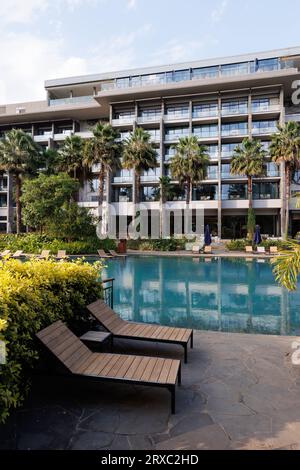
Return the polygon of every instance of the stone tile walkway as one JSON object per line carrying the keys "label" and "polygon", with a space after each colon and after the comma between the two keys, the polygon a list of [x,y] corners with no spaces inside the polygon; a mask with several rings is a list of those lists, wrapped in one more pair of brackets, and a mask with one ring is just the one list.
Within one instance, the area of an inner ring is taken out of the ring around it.
{"label": "stone tile walkway", "polygon": [[[177,415],[170,415],[169,395],[166,390],[128,386],[85,384],[64,379],[35,379],[31,395],[22,409],[17,412],[5,426],[0,427],[0,449],[109,449],[116,450],[139,449],[175,450],[184,449],[300,449],[300,366],[293,366],[291,360],[293,338],[202,332],[197,332],[195,336],[195,348],[189,355],[190,363],[183,366],[183,384],[177,393]],[[145,344],[117,342],[116,351],[166,356],[181,357],[181,348]]]}

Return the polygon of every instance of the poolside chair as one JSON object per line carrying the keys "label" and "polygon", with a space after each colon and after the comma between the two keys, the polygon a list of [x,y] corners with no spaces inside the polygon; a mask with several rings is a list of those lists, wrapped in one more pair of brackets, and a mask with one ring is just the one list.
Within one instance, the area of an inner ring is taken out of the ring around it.
{"label": "poolside chair", "polygon": [[12,257],[15,259],[17,259],[23,257],[24,255],[22,250],[19,250],[15,252]]}
{"label": "poolside chair", "polygon": [[194,254],[200,254],[201,247],[199,246],[201,245],[194,245],[192,248],[193,255]]}
{"label": "poolside chair", "polygon": [[139,323],[135,323],[124,320],[107,305],[101,300],[99,300],[86,307],[93,316],[105,329],[113,334],[114,338],[136,340],[181,345],[184,349],[184,359],[187,364],[187,347],[190,340],[191,349],[193,346],[193,330],[191,329],[167,327],[163,326]]}
{"label": "poolside chair", "polygon": [[279,254],[278,249],[278,247],[276,246],[271,246],[270,249],[270,254],[275,255],[275,254],[277,255]]}
{"label": "poolside chair", "polygon": [[265,247],[257,247],[257,253],[260,254],[266,254],[266,252]]}
{"label": "poolside chair", "polygon": [[63,368],[63,373],[73,378],[88,379],[95,382],[114,382],[117,384],[127,383],[125,384],[159,387],[167,388],[171,394],[171,408],[173,415],[175,412],[175,402],[176,384],[181,382],[181,364],[179,360],[166,359],[154,357],[149,357],[130,355],[95,353],[91,352],[78,337],[73,334],[64,323],[58,321],[37,334],[37,338],[48,350],[53,358],[58,361]]}
{"label": "poolside chair", "polygon": [[11,253],[11,252],[10,250],[7,250],[3,251],[0,255],[0,257],[4,258],[5,257],[10,257]]}
{"label": "poolside chair", "polygon": [[204,251],[205,254],[212,254],[212,247],[210,246],[205,246]]}
{"label": "poolside chair", "polygon": [[50,254],[50,250],[43,250],[39,256],[38,254],[38,259],[45,260],[49,258]]}
{"label": "poolside chair", "polygon": [[68,259],[68,257],[65,250],[59,250],[56,257],[56,260],[63,260]]}
{"label": "poolside chair", "polygon": [[245,249],[246,253],[253,253],[253,247],[251,246],[246,246]]}
{"label": "poolside chair", "polygon": [[113,256],[108,254],[103,250],[98,250],[98,253],[99,257],[104,259],[113,258]]}
{"label": "poolside chair", "polygon": [[121,257],[123,258],[128,256],[125,254],[120,254],[118,253],[114,250],[107,250],[109,254],[113,257]]}

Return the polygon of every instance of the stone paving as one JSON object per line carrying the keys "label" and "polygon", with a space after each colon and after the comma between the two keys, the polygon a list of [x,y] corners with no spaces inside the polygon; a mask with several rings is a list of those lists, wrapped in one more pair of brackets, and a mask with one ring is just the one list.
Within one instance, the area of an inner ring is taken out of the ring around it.
{"label": "stone paving", "polygon": [[[183,366],[183,386],[177,390],[177,415],[170,415],[170,397],[165,389],[145,388],[126,385],[90,384],[65,379],[35,378],[31,395],[22,409],[15,413],[5,426],[0,427],[0,449],[63,449],[116,450],[141,449],[145,450],[218,449],[300,449],[300,366],[293,366],[291,359],[293,338],[205,332],[195,332],[195,349],[189,352],[189,364]],[[181,349],[161,345],[118,342],[115,351],[157,355],[168,357],[181,357]]]}

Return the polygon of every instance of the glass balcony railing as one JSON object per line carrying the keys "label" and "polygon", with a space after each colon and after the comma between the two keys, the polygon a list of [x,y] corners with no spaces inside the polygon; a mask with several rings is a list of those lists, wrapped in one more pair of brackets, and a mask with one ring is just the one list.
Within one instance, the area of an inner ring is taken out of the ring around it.
{"label": "glass balcony railing", "polygon": [[193,111],[192,115],[193,119],[197,119],[213,117],[217,117],[218,115],[218,110],[216,109],[208,109],[206,110],[201,110]]}
{"label": "glass balcony railing", "polygon": [[265,127],[254,127],[252,130],[252,134],[255,135],[273,134],[278,132],[278,128],[275,126],[267,126]]}
{"label": "glass balcony railing", "polygon": [[112,120],[112,125],[114,126],[126,124],[132,125],[134,122],[135,118],[134,114],[133,116],[127,116],[116,118]]}
{"label": "glass balcony railing", "polygon": [[74,105],[78,104],[85,103],[85,104],[89,102],[91,103],[95,100],[93,96],[81,96],[79,97],[52,99],[49,100],[49,105],[52,106]]}
{"label": "glass balcony railing", "polygon": [[189,119],[190,115],[188,111],[184,111],[182,112],[172,113],[164,115],[164,119],[165,121],[169,121],[184,120]]}
{"label": "glass balcony railing", "polygon": [[235,106],[237,107],[233,107],[223,108],[221,112],[222,116],[237,115],[241,115],[248,114],[248,106]]}
{"label": "glass balcony railing", "polygon": [[248,129],[246,128],[238,128],[236,129],[223,129],[222,132],[222,137],[239,136],[246,136],[248,133]]}
{"label": "glass balcony railing", "polygon": [[133,181],[133,177],[131,176],[115,176],[113,180],[115,184],[116,183],[132,183]]}
{"label": "glass balcony railing", "polygon": [[151,114],[143,116],[138,117],[138,123],[141,124],[151,122],[155,122],[160,121],[160,120],[162,117],[162,113],[154,113],[156,114]]}
{"label": "glass balcony railing", "polygon": [[218,138],[218,132],[212,131],[210,132],[194,132],[193,135],[197,137],[199,139],[205,139]]}
{"label": "glass balcony railing", "polygon": [[252,108],[252,112],[253,114],[257,113],[272,112],[280,112],[280,104],[264,104],[254,105],[253,103]]}
{"label": "glass balcony railing", "polygon": [[177,141],[182,138],[187,137],[190,135],[189,132],[185,132],[187,133],[170,134],[166,134],[165,136],[165,140],[168,141]]}

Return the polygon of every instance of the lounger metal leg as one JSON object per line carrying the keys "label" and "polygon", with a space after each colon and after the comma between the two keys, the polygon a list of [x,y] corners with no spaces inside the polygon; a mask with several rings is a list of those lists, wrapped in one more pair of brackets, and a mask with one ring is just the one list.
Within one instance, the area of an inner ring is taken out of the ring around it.
{"label": "lounger metal leg", "polygon": [[179,368],[178,375],[178,385],[180,386],[182,382],[181,375],[181,363]]}
{"label": "lounger metal leg", "polygon": [[190,346],[192,350],[194,346],[194,333],[193,330],[191,335]]}

